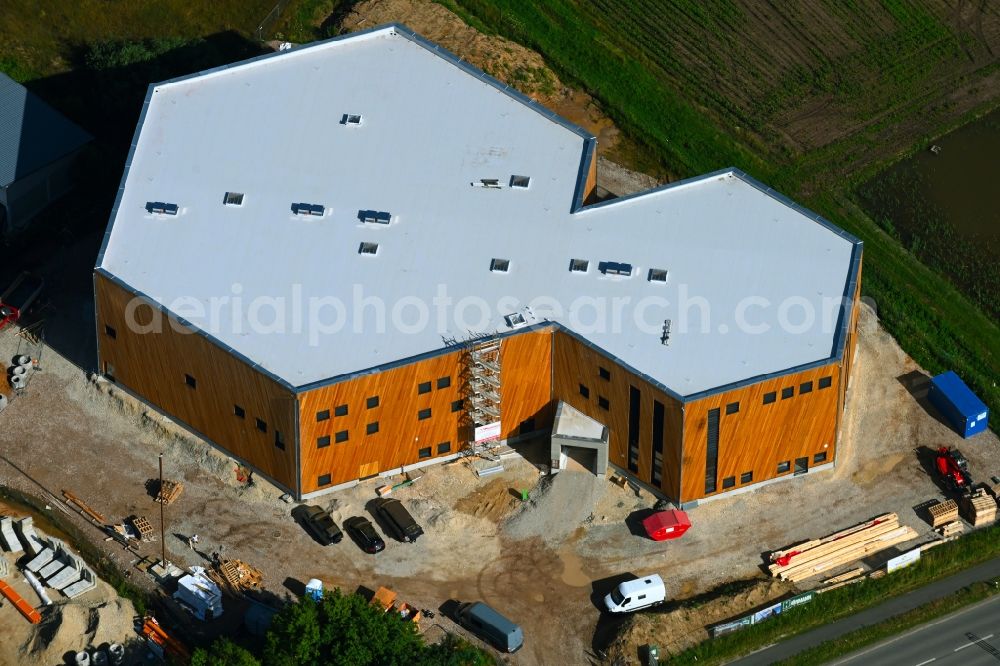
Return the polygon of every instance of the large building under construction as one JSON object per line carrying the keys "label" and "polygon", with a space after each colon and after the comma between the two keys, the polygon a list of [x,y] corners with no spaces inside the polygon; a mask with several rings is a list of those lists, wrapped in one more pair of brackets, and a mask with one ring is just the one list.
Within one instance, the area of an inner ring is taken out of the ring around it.
{"label": "large building under construction", "polygon": [[610,465],[684,504],[833,465],[852,363],[862,249],[859,241],[738,170],[728,169],[631,196],[595,203],[595,138],[400,25],[391,25],[150,86],[94,273],[101,373],[301,498],[384,473],[450,459],[477,442],[520,438],[553,430],[552,467],[575,446],[597,450],[595,467]]}

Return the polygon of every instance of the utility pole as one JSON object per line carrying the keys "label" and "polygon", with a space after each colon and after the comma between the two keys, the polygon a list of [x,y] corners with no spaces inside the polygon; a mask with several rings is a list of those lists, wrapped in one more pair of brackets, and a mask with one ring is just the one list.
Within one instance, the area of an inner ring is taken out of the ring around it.
{"label": "utility pole", "polygon": [[161,564],[166,571],[167,563],[165,552],[165,526],[164,513],[163,488],[163,453],[159,453],[159,484],[157,492],[159,496],[160,514],[161,549]]}

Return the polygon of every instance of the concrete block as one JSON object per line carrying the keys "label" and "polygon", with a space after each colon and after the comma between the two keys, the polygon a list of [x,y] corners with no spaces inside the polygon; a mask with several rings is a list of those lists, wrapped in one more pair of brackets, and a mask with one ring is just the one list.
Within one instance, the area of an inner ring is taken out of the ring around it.
{"label": "concrete block", "polygon": [[38,555],[44,550],[45,546],[38,537],[33,525],[33,518],[29,516],[23,518],[15,523],[15,528],[27,552],[33,555]]}
{"label": "concrete block", "polygon": [[26,570],[36,573],[43,567],[50,563],[53,559],[55,555],[54,551],[49,548],[45,548],[42,552],[38,554],[26,564]]}
{"label": "concrete block", "polygon": [[66,567],[65,563],[58,559],[54,559],[45,565],[38,571],[39,577],[46,580],[49,578],[54,576]]}
{"label": "concrete block", "polygon": [[96,587],[97,578],[93,571],[86,567],[80,570],[81,578],[80,580],[71,584],[61,591],[67,596],[72,599],[77,597]]}
{"label": "concrete block", "polygon": [[54,576],[47,580],[48,587],[60,591],[81,579],[82,573],[79,567],[70,564]]}
{"label": "concrete block", "polygon": [[0,520],[0,545],[2,545],[3,549],[14,554],[18,554],[23,552],[23,547],[15,532],[13,520],[9,517],[2,517]]}

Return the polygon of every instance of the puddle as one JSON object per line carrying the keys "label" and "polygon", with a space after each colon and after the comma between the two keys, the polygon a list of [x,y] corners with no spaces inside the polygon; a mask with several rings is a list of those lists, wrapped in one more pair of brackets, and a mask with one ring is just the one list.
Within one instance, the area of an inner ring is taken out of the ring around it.
{"label": "puddle", "polygon": [[560,578],[565,584],[575,587],[585,587],[591,585],[591,578],[584,572],[582,559],[575,553],[572,542],[561,547],[558,553],[558,557],[563,567]]}

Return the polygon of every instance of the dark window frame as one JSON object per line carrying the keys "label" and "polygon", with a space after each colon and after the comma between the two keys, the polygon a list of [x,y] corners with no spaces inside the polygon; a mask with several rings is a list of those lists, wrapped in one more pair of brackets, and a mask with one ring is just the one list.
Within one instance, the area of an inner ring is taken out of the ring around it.
{"label": "dark window frame", "polygon": [[432,384],[429,380],[425,382],[420,382],[417,387],[418,391],[418,395],[426,394],[431,392],[432,388]]}
{"label": "dark window frame", "polygon": [[316,444],[316,449],[326,448],[331,445],[331,435],[322,435],[324,436],[317,437]]}
{"label": "dark window frame", "polygon": [[749,471],[741,474],[740,477],[740,485],[753,482],[753,471]]}
{"label": "dark window frame", "polygon": [[795,387],[785,387],[781,389],[781,399],[783,400],[790,399],[794,397]]}
{"label": "dark window frame", "polygon": [[437,443],[436,447],[437,455],[443,455],[451,453],[451,441]]}
{"label": "dark window frame", "polygon": [[349,430],[345,429],[346,430],[337,431],[334,436],[334,442],[338,444],[343,443],[349,441]]}
{"label": "dark window frame", "polygon": [[778,463],[777,468],[777,474],[783,474],[787,473],[791,471],[791,460],[787,461],[782,461]]}
{"label": "dark window frame", "polygon": [[380,399],[379,396],[371,396],[366,399],[366,409],[372,409],[378,407],[380,403]]}
{"label": "dark window frame", "polygon": [[424,459],[432,457],[432,447],[425,447],[418,450],[418,459]]}
{"label": "dark window frame", "polygon": [[818,383],[818,389],[821,390],[832,387],[832,376],[827,376],[819,378]]}
{"label": "dark window frame", "polygon": [[811,393],[813,389],[813,381],[807,381],[799,384],[799,394],[801,395]]}
{"label": "dark window frame", "polygon": [[325,421],[330,419],[331,415],[329,408],[324,410],[316,411],[316,422],[320,422]]}
{"label": "dark window frame", "polygon": [[282,433],[278,430],[273,431],[275,435],[274,442],[274,446],[281,450],[285,450],[286,446]]}
{"label": "dark window frame", "polygon": [[740,409],[740,401],[732,402],[726,405],[725,412],[727,415],[739,413]]}
{"label": "dark window frame", "polygon": [[117,333],[115,328],[107,324],[106,323],[104,328],[106,336],[112,339],[117,339]]}
{"label": "dark window frame", "polygon": [[417,415],[419,420],[426,420],[432,417],[432,408],[425,408],[420,410],[419,410]]}
{"label": "dark window frame", "polygon": [[812,460],[812,464],[824,464],[827,460],[827,451],[822,451],[813,455]]}
{"label": "dark window frame", "polygon": [[762,404],[766,405],[775,403],[777,400],[777,391],[766,392],[763,396]]}
{"label": "dark window frame", "polygon": [[451,402],[451,412],[453,413],[461,411],[464,407],[464,399],[459,399]]}
{"label": "dark window frame", "polygon": [[379,432],[379,422],[377,421],[367,423],[366,428],[366,435],[371,435],[375,434]]}
{"label": "dark window frame", "polygon": [[189,374],[185,373],[185,383],[189,388],[193,389],[197,389],[197,379]]}
{"label": "dark window frame", "polygon": [[590,394],[589,387],[581,383],[579,385],[579,394],[584,398],[589,400]]}
{"label": "dark window frame", "polygon": [[451,376],[445,376],[437,379],[436,382],[436,389],[440,390],[448,388],[451,386]]}
{"label": "dark window frame", "polygon": [[246,413],[244,408],[238,404],[234,404],[234,408],[233,412],[236,417],[243,419],[245,419]]}
{"label": "dark window frame", "polygon": [[602,366],[599,366],[598,371],[599,369],[599,377],[604,380],[610,381],[611,377],[610,371]]}
{"label": "dark window frame", "polygon": [[349,411],[348,404],[342,404],[334,407],[334,416],[338,417],[347,416]]}
{"label": "dark window frame", "polygon": [[266,434],[268,431],[268,427],[267,422],[262,419],[256,417],[256,423],[255,423],[257,430],[261,432]]}
{"label": "dark window frame", "polygon": [[317,483],[320,486],[330,485],[332,481],[331,474],[327,473],[328,474],[320,475],[318,476]]}
{"label": "dark window frame", "polygon": [[598,406],[606,411],[610,411],[610,402],[608,398],[598,395]]}
{"label": "dark window frame", "polygon": [[736,487],[736,477],[734,476],[724,477],[722,483],[722,489],[725,490]]}

